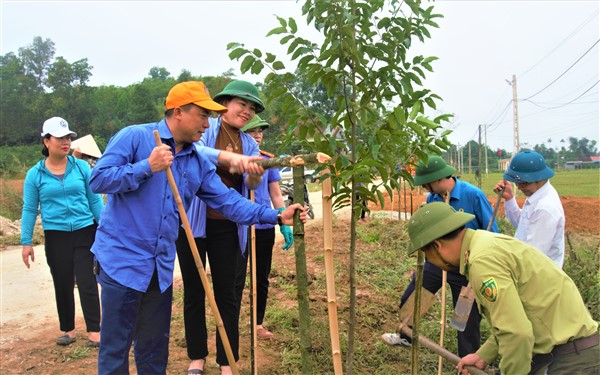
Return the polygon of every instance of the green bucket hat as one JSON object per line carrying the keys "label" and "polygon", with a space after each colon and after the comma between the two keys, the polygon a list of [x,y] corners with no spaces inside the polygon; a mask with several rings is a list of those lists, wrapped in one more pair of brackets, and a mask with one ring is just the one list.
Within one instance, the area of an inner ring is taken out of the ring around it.
{"label": "green bucket hat", "polygon": [[441,179],[453,175],[456,171],[456,169],[446,163],[440,156],[430,156],[427,165],[421,162],[417,165],[415,173],[414,181],[415,185],[424,185]]}
{"label": "green bucket hat", "polygon": [[219,102],[219,99],[223,99],[228,96],[231,97],[237,97],[248,100],[252,102],[256,105],[256,113],[264,112],[264,104],[260,99],[258,90],[255,85],[247,81],[241,80],[235,80],[226,85],[222,92],[219,93],[213,97],[213,100]]}
{"label": "green bucket hat", "polygon": [[263,120],[257,115],[255,115],[253,119],[245,126],[241,129],[241,131],[246,132],[252,129],[259,128],[257,127],[266,128],[270,126],[270,124],[269,123],[264,120]]}
{"label": "green bucket hat", "polygon": [[475,218],[475,215],[462,212],[458,212],[452,207],[442,202],[433,202],[423,206],[410,218],[408,226],[408,232],[410,240],[408,248],[408,255],[412,254],[426,245],[463,226]]}

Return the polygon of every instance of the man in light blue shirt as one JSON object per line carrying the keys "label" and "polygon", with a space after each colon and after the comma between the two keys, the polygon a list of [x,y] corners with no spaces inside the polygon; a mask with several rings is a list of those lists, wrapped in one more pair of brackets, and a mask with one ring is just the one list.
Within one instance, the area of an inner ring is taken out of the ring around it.
{"label": "man in light blue shirt", "polygon": [[[209,111],[224,112],[225,108],[213,101],[202,82],[184,82],[174,86],[167,95],[165,118],[159,122],[126,127],[111,139],[103,156],[98,161],[92,173],[90,185],[94,192],[108,194],[108,202],[103,213],[92,250],[98,262],[97,277],[102,287],[102,312],[101,339],[98,363],[98,374],[123,374],[129,372],[128,357],[132,341],[135,341],[134,353],[138,374],[165,374],[167,365],[171,310],[173,271],[176,251],[175,246],[180,220],[176,203],[165,173],[159,173],[171,168],[184,206],[186,210],[195,194],[232,221],[244,223],[292,223],[295,209],[302,209],[300,205],[295,205],[282,212],[253,204],[235,191],[224,186],[215,172],[215,163],[221,163],[237,171],[258,174],[264,172],[262,168],[237,155],[194,146],[208,126]],[[153,134],[154,129],[159,131],[163,146],[156,146]]]}

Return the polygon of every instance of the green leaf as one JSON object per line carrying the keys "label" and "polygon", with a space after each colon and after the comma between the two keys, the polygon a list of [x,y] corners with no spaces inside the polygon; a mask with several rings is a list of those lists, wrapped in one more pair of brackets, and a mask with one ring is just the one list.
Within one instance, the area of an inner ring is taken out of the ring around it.
{"label": "green leaf", "polygon": [[294,19],[290,17],[288,20],[289,28],[290,28],[290,32],[294,34],[297,32],[297,25]]}
{"label": "green leaf", "polygon": [[259,58],[262,57],[262,53],[259,49],[255,48],[253,51],[254,55]]}
{"label": "green leaf", "polygon": [[431,120],[425,117],[419,116],[416,120],[418,124],[434,129],[440,126]]}
{"label": "green leaf", "polygon": [[408,122],[407,124],[419,137],[424,138],[425,138],[425,134],[421,126],[413,122]]}
{"label": "green leaf", "polygon": [[272,66],[274,70],[281,70],[285,69],[285,65],[280,61],[275,61]]}
{"label": "green leaf", "polygon": [[239,58],[247,53],[247,50],[246,50],[242,48],[236,48],[229,53],[229,58],[232,60],[238,60]]}
{"label": "green leaf", "polygon": [[241,73],[245,73],[246,72],[251,68],[254,63],[255,59],[254,56],[250,55],[247,55],[242,62],[240,68]]}
{"label": "green leaf", "polygon": [[282,45],[286,44],[287,42],[295,37],[294,35],[286,35],[285,37],[281,38],[280,43]]}
{"label": "green leaf", "polygon": [[275,61],[276,57],[275,55],[267,52],[266,55],[265,62],[267,63],[271,63]]}
{"label": "green leaf", "polygon": [[256,62],[252,65],[251,70],[250,70],[252,74],[259,74],[262,70],[264,66],[262,62],[258,60],[256,60]]}
{"label": "green leaf", "polygon": [[287,32],[287,31],[286,27],[280,27],[270,30],[266,35],[267,37],[273,35],[282,34]]}
{"label": "green leaf", "polygon": [[421,110],[422,109],[421,104],[419,101],[416,101],[412,107],[411,110],[409,117],[410,120],[414,120]]}

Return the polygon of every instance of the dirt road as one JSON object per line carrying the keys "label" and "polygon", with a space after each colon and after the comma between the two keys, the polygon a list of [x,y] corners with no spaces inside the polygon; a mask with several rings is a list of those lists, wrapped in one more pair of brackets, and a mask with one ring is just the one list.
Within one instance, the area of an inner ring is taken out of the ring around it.
{"label": "dirt road", "polygon": [[[56,336],[60,336],[52,279],[45,257],[43,245],[34,247],[36,261],[31,264],[31,268],[27,269],[22,260],[20,246],[14,246],[0,252],[0,345],[32,337],[41,331],[52,327],[56,327]],[[310,193],[310,198],[317,220],[322,217],[321,191]],[[76,318],[82,317],[78,294],[76,289],[75,293],[76,303]],[[177,261],[174,278],[181,278]],[[80,324],[76,329],[82,335],[85,331],[85,327]],[[278,238],[280,233],[276,231]]]}

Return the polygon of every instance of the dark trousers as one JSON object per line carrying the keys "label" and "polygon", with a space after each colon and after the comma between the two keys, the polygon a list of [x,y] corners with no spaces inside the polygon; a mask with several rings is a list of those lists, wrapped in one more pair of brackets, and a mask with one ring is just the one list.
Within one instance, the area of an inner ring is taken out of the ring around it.
{"label": "dark trousers", "polygon": [[93,254],[90,249],[95,237],[96,223],[87,227],[71,232],[49,230],[45,231],[45,251],[47,262],[52,276],[61,331],[67,332],[75,329],[75,308],[74,287],[76,279],[87,332],[100,332],[100,306],[97,282],[93,270]]}
{"label": "dark trousers", "polygon": [[[201,260],[205,264],[208,255],[215,299],[221,317],[236,361],[239,359],[238,351],[239,347],[239,301],[235,292],[235,280],[237,272],[238,255],[240,251],[236,224],[227,220],[217,220],[207,219],[206,226],[207,238],[195,238]],[[176,243],[178,256],[184,287],[184,316],[185,334],[189,359],[202,359],[208,355],[207,334],[205,311],[205,292],[188,243],[184,230],[180,228],[179,237]],[[217,360],[218,365],[229,365],[218,330],[216,334]]]}
{"label": "dark trousers", "polygon": [[[474,302],[465,330],[463,332],[457,331],[458,347],[458,355],[461,357],[476,352],[480,346],[480,326],[481,316]],[[427,261],[424,266],[423,283],[423,287],[434,294],[442,287],[442,270]],[[468,280],[457,271],[447,271],[447,282],[450,286],[453,300],[453,305],[455,306],[460,294],[461,287],[468,285]],[[401,308],[415,289],[415,275],[412,279],[401,298],[401,302],[400,306]]]}
{"label": "dark trousers", "polygon": [[[257,304],[256,308],[257,312],[257,324],[260,325],[263,323],[268,296],[269,284],[269,278],[271,270],[273,248],[275,240],[275,228],[267,229],[255,229],[256,243],[256,274]],[[236,293],[241,305],[241,301],[245,284],[248,259],[248,251],[246,256],[239,254],[238,273],[236,277]]]}
{"label": "dark trousers", "polygon": [[145,293],[137,291],[120,284],[108,276],[102,269],[97,279],[101,285],[102,307],[104,316],[101,327],[101,340],[98,357],[98,375],[114,375],[129,374],[129,352],[133,341],[134,345],[134,355],[138,375],[155,375],[166,374],[170,328],[172,296],[172,285],[161,294],[156,269]]}

